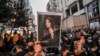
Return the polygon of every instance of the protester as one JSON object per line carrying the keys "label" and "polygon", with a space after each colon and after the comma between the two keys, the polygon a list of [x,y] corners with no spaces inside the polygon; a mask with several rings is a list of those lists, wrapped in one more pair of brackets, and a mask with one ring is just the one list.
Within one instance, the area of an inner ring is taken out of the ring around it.
{"label": "protester", "polygon": [[15,55],[13,56],[24,56],[25,55],[25,51],[23,50],[23,46],[19,43],[21,42],[17,42],[16,44],[16,48],[15,46],[16,50]]}
{"label": "protester", "polygon": [[34,44],[34,46],[35,56],[45,56],[44,51],[43,53],[43,49],[40,43],[41,42],[36,41]]}
{"label": "protester", "polygon": [[0,53],[4,53],[5,51],[5,47],[4,42],[2,38],[0,38]]}
{"label": "protester", "polygon": [[14,45],[13,41],[11,37],[11,35],[6,33],[4,39],[4,40],[6,51],[11,52],[12,49]]}
{"label": "protester", "polygon": [[[64,31],[62,32],[61,37],[62,42],[61,43],[61,50],[57,50],[59,49],[55,47],[53,48],[43,48],[42,43],[43,42],[38,41],[34,38],[33,33],[29,35],[32,37],[29,39],[26,38],[26,39],[23,38],[24,36],[20,34],[16,31],[13,33],[17,33],[12,36],[11,34],[7,33],[5,33],[4,38],[0,37],[0,56],[8,56],[6,55],[11,56],[51,56],[49,55],[54,56],[99,56],[100,54],[100,36],[99,31],[98,31],[94,29],[80,29],[78,30],[73,30],[75,31],[70,30]],[[17,39],[14,37],[18,37]],[[61,55],[57,55],[60,54],[61,51]]]}
{"label": "protester", "polygon": [[20,36],[17,32],[17,30],[15,30],[15,32],[13,34],[13,41],[15,45],[16,43],[17,42],[20,40]]}
{"label": "protester", "polygon": [[[63,31],[62,34],[62,38],[61,36],[62,41],[62,45],[61,43],[62,49],[65,48],[62,46],[66,46],[68,51],[70,52],[67,54],[63,51],[61,52],[63,52],[67,55],[66,56],[74,55],[72,56],[99,56],[100,52],[99,48],[100,50],[99,46],[100,47],[99,43],[100,45],[99,37],[100,35],[99,30],[86,28],[87,29],[80,29],[72,31],[71,30]],[[63,53],[62,54],[63,56]]]}

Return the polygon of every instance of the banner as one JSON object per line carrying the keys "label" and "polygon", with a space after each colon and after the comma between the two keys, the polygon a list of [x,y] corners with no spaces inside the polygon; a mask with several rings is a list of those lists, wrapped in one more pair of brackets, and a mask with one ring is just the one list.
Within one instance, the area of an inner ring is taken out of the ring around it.
{"label": "banner", "polygon": [[57,13],[47,12],[40,12],[36,13],[38,14],[38,41],[40,41],[43,47],[58,47],[59,45],[60,38],[61,34],[60,30],[61,26],[60,28],[61,20],[61,13]]}

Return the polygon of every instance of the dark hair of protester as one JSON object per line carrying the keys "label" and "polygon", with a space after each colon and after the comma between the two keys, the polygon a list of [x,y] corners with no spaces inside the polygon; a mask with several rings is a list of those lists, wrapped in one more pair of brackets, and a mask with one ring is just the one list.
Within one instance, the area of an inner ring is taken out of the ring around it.
{"label": "dark hair of protester", "polygon": [[25,55],[25,51],[22,49],[24,49],[20,42],[17,42],[15,46],[16,46],[16,52],[15,56],[24,56]]}
{"label": "dark hair of protester", "polygon": [[16,31],[15,29],[14,34],[17,34],[17,30]]}
{"label": "dark hair of protester", "polygon": [[86,40],[86,44],[91,47],[95,46],[96,45],[93,40],[93,37],[91,35],[87,37]]}
{"label": "dark hair of protester", "polygon": [[11,34],[7,34],[6,32],[4,39],[4,40],[6,51],[11,52],[12,49],[14,45],[13,40],[10,35]]}
{"label": "dark hair of protester", "polygon": [[28,52],[33,52],[34,50],[33,46],[29,46],[28,50],[30,51]]}
{"label": "dark hair of protester", "polygon": [[9,34],[7,33],[5,33],[4,36],[5,37]]}
{"label": "dark hair of protester", "polygon": [[35,54],[34,47],[33,46],[29,46],[28,48],[28,52],[24,55],[27,56],[34,56]]}
{"label": "dark hair of protester", "polygon": [[92,40],[93,43],[93,37],[90,35],[89,34],[86,38],[86,42],[88,42],[88,40]]}
{"label": "dark hair of protester", "polygon": [[5,52],[4,42],[2,38],[0,38],[0,52]]}
{"label": "dark hair of protester", "polygon": [[[65,42],[69,40],[69,39],[67,35],[63,35],[61,38],[64,46],[64,43],[67,43]],[[66,40],[67,37],[68,40]]]}
{"label": "dark hair of protester", "polygon": [[65,56],[66,55],[67,56],[68,54],[69,53],[65,51],[69,49],[67,48],[69,47],[63,46],[61,50],[61,56]]}
{"label": "dark hair of protester", "polygon": [[23,46],[20,41],[18,41],[15,46],[20,49],[23,49]]}

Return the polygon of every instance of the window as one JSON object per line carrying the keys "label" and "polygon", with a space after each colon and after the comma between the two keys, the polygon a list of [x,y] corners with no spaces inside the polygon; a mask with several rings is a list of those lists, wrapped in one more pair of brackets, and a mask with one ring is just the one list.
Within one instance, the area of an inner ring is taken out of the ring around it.
{"label": "window", "polygon": [[83,0],[79,0],[79,5],[80,9],[83,9],[84,8],[83,4]]}
{"label": "window", "polygon": [[58,7],[57,6],[54,2],[54,7]]}
{"label": "window", "polygon": [[78,11],[77,4],[75,5],[71,8],[72,14],[73,14]]}
{"label": "window", "polygon": [[92,3],[88,5],[88,7],[89,19],[97,19],[99,14],[99,12],[98,5],[96,1],[92,2]]}
{"label": "window", "polygon": [[94,17],[95,16],[97,16],[99,14],[98,7],[97,7],[93,8]]}
{"label": "window", "polygon": [[66,16],[69,17],[70,15],[70,10],[68,8],[66,11]]}

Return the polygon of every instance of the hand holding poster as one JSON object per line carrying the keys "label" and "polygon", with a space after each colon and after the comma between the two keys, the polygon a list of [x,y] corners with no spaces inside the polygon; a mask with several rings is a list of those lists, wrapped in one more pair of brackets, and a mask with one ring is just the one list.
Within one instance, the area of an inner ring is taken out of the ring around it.
{"label": "hand holding poster", "polygon": [[43,47],[58,47],[59,46],[60,36],[60,27],[61,17],[61,13],[57,13],[45,12],[38,12],[38,40],[41,41]]}

